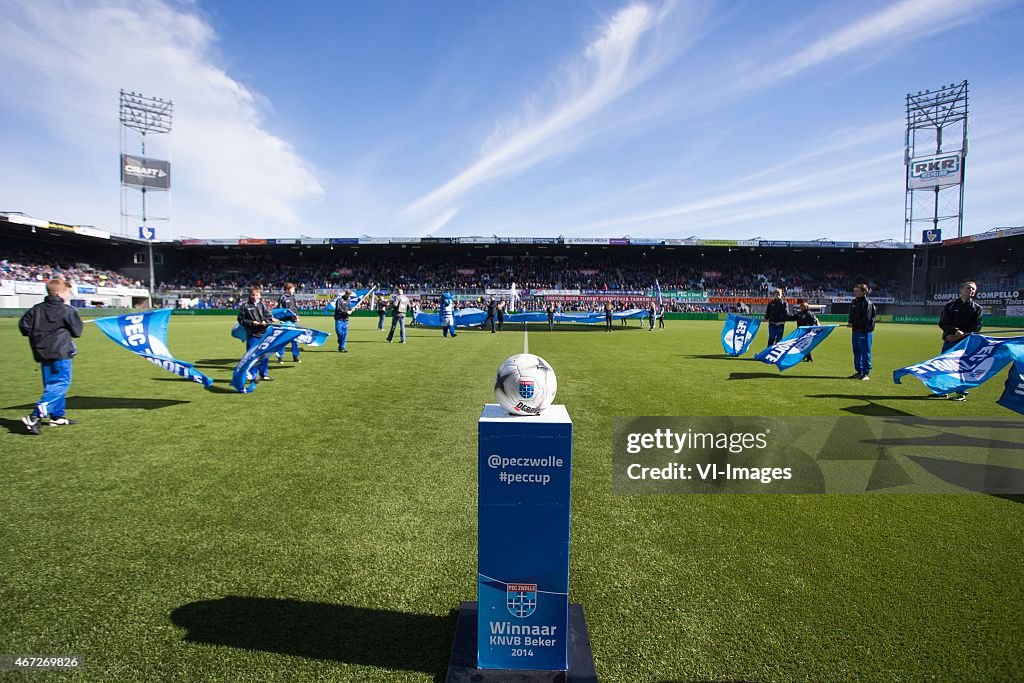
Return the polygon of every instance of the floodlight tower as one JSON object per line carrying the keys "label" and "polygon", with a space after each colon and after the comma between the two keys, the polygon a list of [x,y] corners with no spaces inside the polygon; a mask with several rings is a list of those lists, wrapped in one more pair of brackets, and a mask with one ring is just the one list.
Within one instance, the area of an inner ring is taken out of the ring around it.
{"label": "floodlight tower", "polygon": [[946,225],[957,227],[957,237],[962,236],[963,228],[964,172],[968,143],[968,81],[952,84],[933,91],[927,90],[906,96],[906,135],[905,150],[906,184],[904,241],[912,242],[914,225],[920,224],[930,230],[924,241],[937,241],[941,236],[941,228]]}
{"label": "floodlight tower", "polygon": [[[168,100],[149,97],[121,89],[119,115],[121,135],[121,211],[123,235],[130,236],[133,227],[138,227],[138,237],[148,241],[149,288],[151,299],[155,288],[152,244],[157,231],[146,224],[150,221],[170,222],[170,135],[173,113],[173,103]],[[147,156],[147,140],[151,145]]]}

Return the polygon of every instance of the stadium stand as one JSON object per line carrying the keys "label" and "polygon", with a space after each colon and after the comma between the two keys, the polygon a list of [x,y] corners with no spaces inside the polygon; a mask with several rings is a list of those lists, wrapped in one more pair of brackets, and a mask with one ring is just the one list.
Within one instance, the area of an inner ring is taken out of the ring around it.
{"label": "stadium stand", "polygon": [[509,288],[514,281],[520,289],[580,289],[612,292],[651,288],[656,279],[665,290],[697,290],[726,295],[762,296],[778,286],[795,295],[819,296],[849,292],[856,281],[869,281],[875,291],[897,295],[904,287],[898,277],[867,273],[820,261],[803,264],[784,254],[770,257],[735,254],[727,258],[708,259],[697,256],[686,262],[653,262],[636,264],[611,256],[549,260],[523,257],[474,259],[468,257],[422,256],[414,263],[404,259],[396,264],[395,258],[333,257],[307,259],[302,263],[276,261],[268,255],[254,255],[231,259],[231,265],[199,260],[173,274],[159,285],[162,291],[193,290],[233,290],[255,283],[275,290],[287,282],[297,283],[299,291],[326,288],[365,287],[374,282],[382,286],[428,291],[497,288]]}
{"label": "stadium stand", "polygon": [[[873,297],[893,307],[888,313],[929,314],[936,302],[953,297],[964,278],[978,281],[980,294],[997,293],[988,304],[1019,311],[1024,270],[1014,252],[1024,250],[1024,228],[1008,228],[989,234],[951,240],[938,245],[865,244],[762,242],[757,246],[726,247],[721,244],[619,243],[627,240],[594,240],[585,244],[558,239],[537,241],[486,239],[479,245],[470,240],[310,240],[184,240],[153,245],[157,304],[223,308],[235,307],[245,288],[255,284],[276,292],[287,282],[295,282],[306,306],[323,307],[325,292],[343,288],[362,289],[374,284],[387,290],[401,287],[411,294],[429,296],[448,290],[472,298],[515,285],[525,294],[523,305],[530,305],[529,292],[554,290],[624,296],[649,295],[656,281],[663,292],[675,292],[669,311],[726,311],[738,302],[712,300],[736,296],[759,300],[781,287],[790,299],[802,298],[834,305],[830,311],[842,313],[855,283],[868,282]],[[104,240],[57,224],[24,225],[0,219],[0,281],[40,282],[53,277],[64,277],[73,283],[131,287],[146,287],[150,268],[145,241],[108,235]],[[701,294],[691,301],[680,293]],[[133,306],[144,304],[134,295]]]}
{"label": "stadium stand", "polygon": [[0,280],[25,281],[45,281],[56,278],[63,279],[71,283],[85,283],[103,285],[141,286],[140,282],[128,278],[114,270],[95,266],[89,263],[77,260],[73,254],[68,252],[56,255],[45,253],[41,250],[5,249],[0,254]]}

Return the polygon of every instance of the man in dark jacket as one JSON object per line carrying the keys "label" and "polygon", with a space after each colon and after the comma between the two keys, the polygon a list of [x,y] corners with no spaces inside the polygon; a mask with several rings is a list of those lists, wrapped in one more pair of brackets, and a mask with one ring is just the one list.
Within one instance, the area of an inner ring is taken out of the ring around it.
{"label": "man in dark jacket", "polygon": [[[298,319],[298,305],[295,296],[296,287],[292,282],[287,282],[284,286],[284,291],[278,300],[278,304],[277,308],[286,309],[290,312],[279,319],[293,323],[297,323]],[[291,342],[291,351],[294,363],[301,363],[299,343],[296,339]],[[279,364],[283,363],[284,347],[277,352],[277,359]]]}
{"label": "man in dark jacket", "polygon": [[21,419],[29,433],[39,436],[41,422],[48,418],[50,426],[64,426],[78,423],[65,417],[66,395],[72,380],[72,357],[78,352],[72,339],[82,336],[83,324],[76,310],[67,304],[70,297],[70,289],[65,281],[54,279],[46,284],[47,295],[42,303],[38,304],[25,313],[19,322],[19,329],[22,335],[28,337],[35,361],[41,364],[44,391],[32,413]]}
{"label": "man in dark jacket", "polygon": [[[260,288],[255,286],[250,288],[250,298],[240,305],[237,321],[246,330],[246,346],[247,350],[258,344],[274,320],[271,310],[262,299]],[[269,375],[269,359],[265,354],[255,368],[256,374],[266,382],[272,379]]]}
{"label": "man in dark jacket", "polygon": [[[944,307],[938,324],[942,330],[942,353],[947,352],[970,334],[980,333],[982,328],[983,310],[981,306],[973,300],[977,292],[977,284],[971,280],[962,284],[959,297],[947,303]],[[968,393],[964,391],[959,393],[950,395],[944,394],[931,394],[928,398],[939,399],[947,398],[957,401],[965,401]]]}
{"label": "man in dark jacket", "polygon": [[383,331],[385,317],[387,309],[387,300],[382,297],[378,300],[377,306],[378,320],[378,331]]}
{"label": "man in dark jacket", "polygon": [[783,297],[783,293],[782,289],[776,289],[774,293],[774,299],[767,305],[764,317],[764,321],[768,323],[768,328],[769,334],[766,348],[769,348],[783,339],[784,335],[785,322],[789,316],[788,306]]}
{"label": "man in dark jacket", "polygon": [[497,303],[492,295],[486,303],[486,317],[484,321],[481,325],[481,331],[489,324],[491,333],[495,333],[495,324],[497,308]]}
{"label": "man in dark jacket", "polygon": [[334,301],[334,311],[335,329],[338,340],[338,352],[347,353],[346,343],[350,312],[350,302],[352,294],[351,290],[346,290]]}
{"label": "man in dark jacket", "polygon": [[[820,323],[815,313],[810,309],[810,305],[803,299],[798,300],[798,309],[794,316],[790,316],[786,319],[796,321],[798,327],[805,327],[818,326]],[[803,361],[813,363],[812,355],[809,351]]]}
{"label": "man in dark jacket", "polygon": [[854,300],[851,304],[848,317],[848,327],[852,328],[852,343],[855,374],[850,376],[851,379],[869,380],[872,367],[871,356],[872,338],[875,325],[876,309],[874,304],[866,297],[870,290],[866,284],[862,283],[854,286]]}

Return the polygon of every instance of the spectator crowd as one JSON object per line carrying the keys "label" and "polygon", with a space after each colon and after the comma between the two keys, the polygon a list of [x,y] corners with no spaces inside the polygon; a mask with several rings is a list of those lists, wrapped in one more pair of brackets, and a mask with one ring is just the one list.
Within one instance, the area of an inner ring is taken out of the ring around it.
{"label": "spectator crowd", "polygon": [[27,281],[45,282],[54,279],[62,279],[71,284],[90,284],[98,286],[142,286],[139,282],[128,278],[113,270],[74,260],[70,257],[60,257],[48,252],[19,249],[15,250],[5,249],[0,254],[0,280]]}
{"label": "spectator crowd", "polygon": [[288,260],[253,254],[229,261],[197,260],[159,283],[163,291],[235,291],[254,284],[275,291],[286,282],[295,282],[300,293],[323,289],[365,288],[374,284],[389,290],[399,288],[409,291],[443,291],[507,289],[514,283],[520,290],[563,289],[609,292],[648,290],[657,282],[663,290],[689,290],[724,296],[765,296],[778,287],[795,296],[814,297],[839,293],[849,294],[855,282],[867,282],[877,295],[901,296],[906,288],[901,278],[816,260],[804,262],[781,255],[775,259],[745,254],[693,259],[625,261],[605,255],[581,257],[491,257],[472,259],[462,256],[405,256],[401,258],[359,257]]}

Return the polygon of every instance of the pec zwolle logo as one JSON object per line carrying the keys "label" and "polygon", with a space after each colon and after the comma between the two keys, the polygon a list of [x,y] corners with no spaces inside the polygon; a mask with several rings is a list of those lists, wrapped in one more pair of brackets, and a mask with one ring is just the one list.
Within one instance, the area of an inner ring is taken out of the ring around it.
{"label": "pec zwolle logo", "polygon": [[973,365],[969,362],[975,359],[973,358],[969,359],[965,362],[963,358],[960,359],[960,375],[961,381],[970,382],[977,382],[982,380],[991,370],[994,363],[994,358],[988,357]]}
{"label": "pec zwolle logo", "polygon": [[530,616],[535,612],[537,605],[537,584],[507,584],[507,608],[512,615],[519,618],[524,618]]}
{"label": "pec zwolle logo", "polygon": [[519,394],[521,399],[532,399],[534,396],[536,385],[535,379],[519,379]]}

